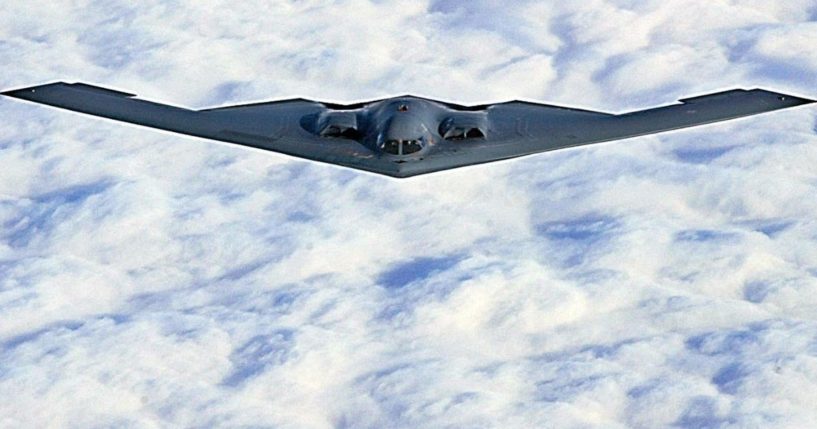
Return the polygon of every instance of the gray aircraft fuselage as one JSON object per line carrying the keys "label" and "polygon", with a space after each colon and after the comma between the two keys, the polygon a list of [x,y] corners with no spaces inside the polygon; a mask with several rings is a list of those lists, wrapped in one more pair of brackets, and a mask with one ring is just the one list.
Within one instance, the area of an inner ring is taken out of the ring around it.
{"label": "gray aircraft fuselage", "polygon": [[400,178],[560,149],[621,139],[738,118],[816,102],[810,99],[759,89],[735,89],[683,99],[678,103],[638,111],[616,114],[522,101],[516,101],[470,106],[412,96],[404,96],[347,105],[303,99],[292,99],[198,110],[191,110],[140,99],[133,94],[82,83],[54,83],[2,92],[7,96],[144,126],[242,145]]}
{"label": "gray aircraft fuselage", "polygon": [[[434,101],[408,96],[378,101],[350,110],[336,109],[326,112],[313,119],[314,123],[310,125],[310,118],[302,121],[305,129],[328,138],[349,138],[358,141],[378,156],[395,163],[414,161],[420,161],[431,152],[438,153],[454,149],[447,142],[466,138],[465,133],[471,131],[471,138],[484,138],[487,131],[485,113],[456,111]],[[332,135],[327,132],[333,126],[343,126],[345,118],[352,120],[352,115],[357,124],[355,132],[348,135],[337,134]],[[462,120],[468,118],[473,128],[456,130],[446,126],[446,121],[456,115]]]}

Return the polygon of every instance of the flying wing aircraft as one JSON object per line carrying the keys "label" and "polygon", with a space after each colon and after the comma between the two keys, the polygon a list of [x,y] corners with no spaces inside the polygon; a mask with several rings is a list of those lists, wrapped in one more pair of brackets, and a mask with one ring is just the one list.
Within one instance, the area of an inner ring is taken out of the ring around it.
{"label": "flying wing aircraft", "polygon": [[86,84],[59,82],[2,92],[7,96],[149,127],[268,150],[306,159],[339,165],[400,178],[560,149],[644,135],[742,117],[815,102],[814,100],[758,89],[736,89],[684,99],[675,104],[621,114],[614,114],[521,101],[469,106],[411,96],[403,96],[347,105],[300,99],[292,99],[198,110],[191,110],[139,99],[133,94]]}

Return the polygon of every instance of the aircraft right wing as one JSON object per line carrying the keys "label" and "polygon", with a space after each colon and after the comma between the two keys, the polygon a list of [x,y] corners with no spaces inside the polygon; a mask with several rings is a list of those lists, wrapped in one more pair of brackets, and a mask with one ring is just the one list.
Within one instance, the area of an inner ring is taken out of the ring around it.
{"label": "aircraft right wing", "polygon": [[301,99],[295,99],[200,110],[192,110],[140,99],[133,94],[82,83],[58,82],[3,92],[3,95],[133,124],[267,150],[306,159],[345,166],[379,173],[393,175],[397,169],[396,165],[381,160],[369,149],[353,140],[322,138],[306,131],[300,125],[300,119],[307,115],[316,115],[328,109],[324,104],[316,101]]}

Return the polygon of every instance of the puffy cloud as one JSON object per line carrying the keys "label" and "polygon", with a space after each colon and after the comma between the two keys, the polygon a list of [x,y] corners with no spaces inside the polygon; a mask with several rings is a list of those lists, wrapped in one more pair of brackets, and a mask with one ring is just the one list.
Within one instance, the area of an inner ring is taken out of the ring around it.
{"label": "puffy cloud", "polygon": [[[815,420],[817,276],[814,113],[807,107],[724,124],[466,168],[400,181],[278,155],[102,121],[5,99],[0,102],[0,343],[0,426],[556,427],[754,426],[803,427]],[[0,14],[3,89],[52,80],[81,80],[129,90],[147,98],[196,107],[293,96],[348,102],[408,92],[467,103],[523,98],[612,111],[640,108],[727,87],[760,85],[812,96],[817,66],[809,49],[815,12],[811,1],[695,3],[677,1],[493,2],[347,0],[169,4],[165,2],[8,2]]]}

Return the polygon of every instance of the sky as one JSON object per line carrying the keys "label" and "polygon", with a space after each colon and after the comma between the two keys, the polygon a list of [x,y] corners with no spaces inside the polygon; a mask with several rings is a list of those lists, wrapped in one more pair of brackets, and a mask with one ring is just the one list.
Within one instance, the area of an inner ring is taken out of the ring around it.
{"label": "sky", "polygon": [[[0,400],[0,427],[489,428],[695,428],[810,427],[817,419],[817,132],[814,108],[807,106],[704,127],[560,151],[399,180],[261,151],[117,123],[2,97],[0,101]],[[169,104],[199,108],[294,97],[349,103],[406,93],[469,104],[522,99],[618,113],[671,103],[680,98],[733,88],[760,87],[807,97],[817,97],[817,4],[812,0],[716,0],[705,2],[666,0],[513,1],[387,0],[155,1],[9,0],[0,11],[0,90],[58,81],[79,81],[115,88]]]}

